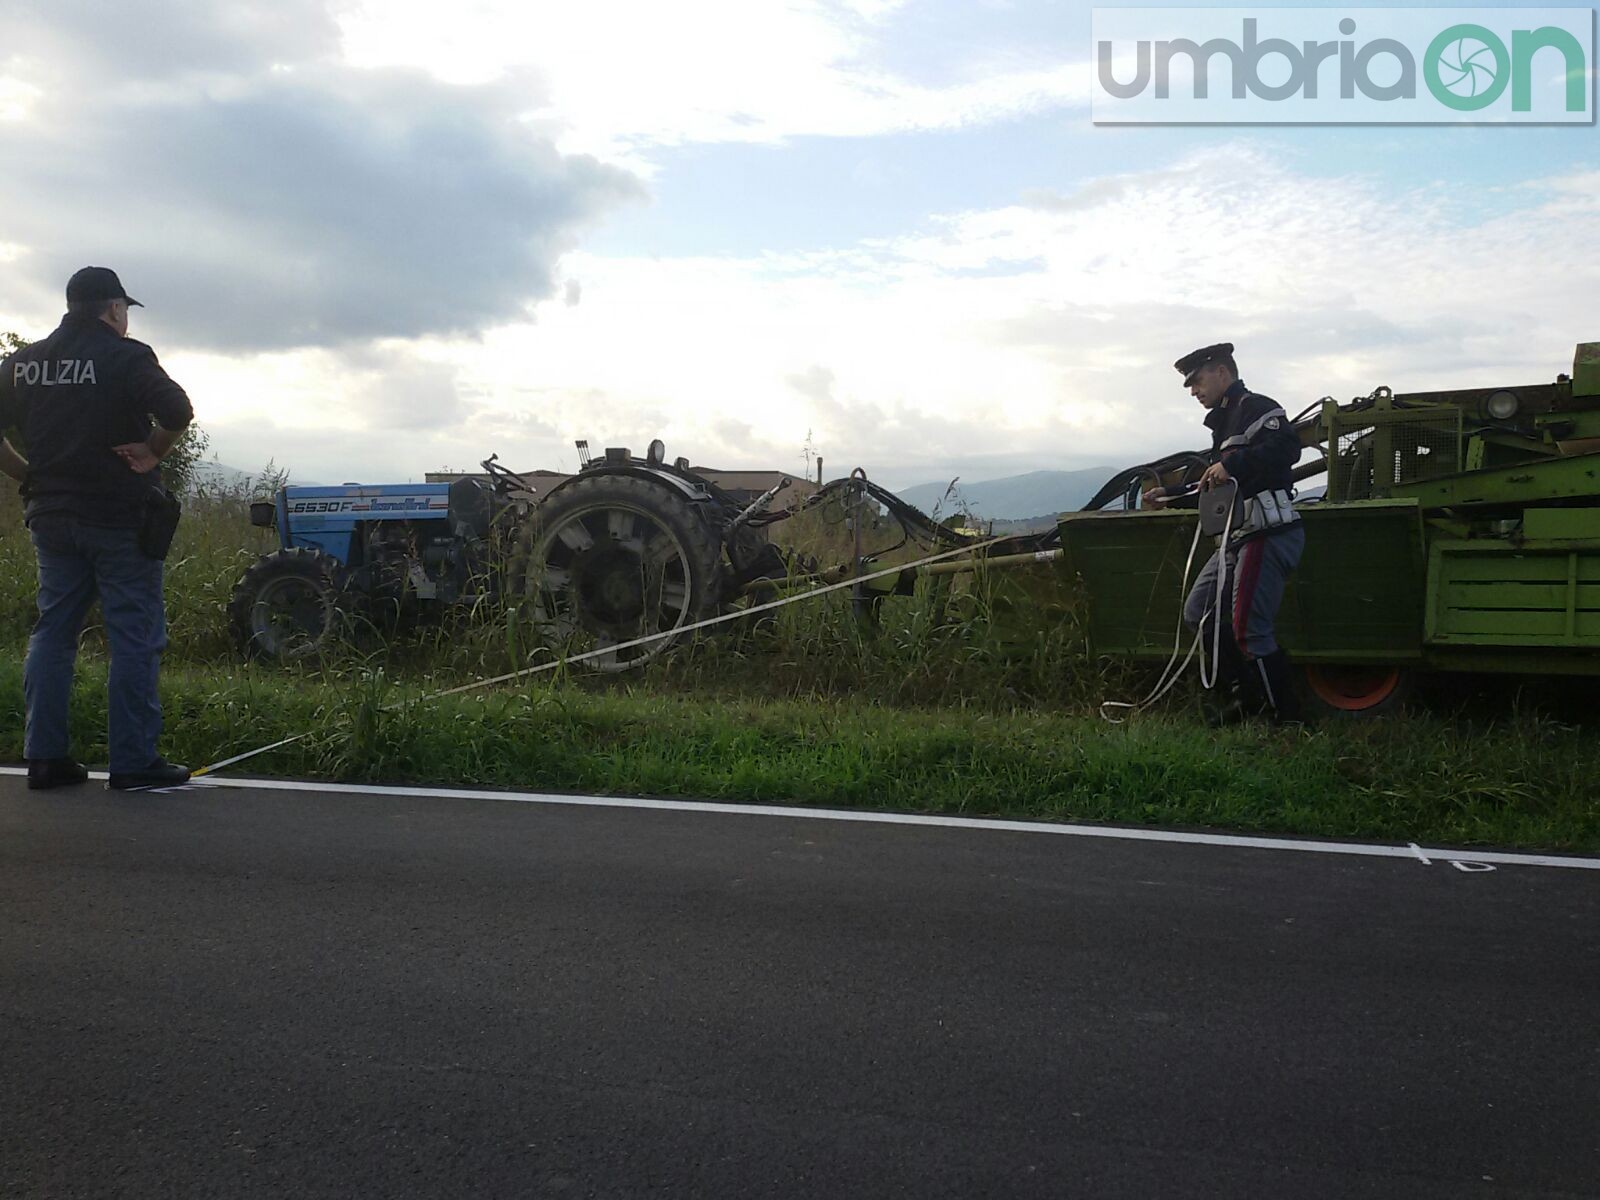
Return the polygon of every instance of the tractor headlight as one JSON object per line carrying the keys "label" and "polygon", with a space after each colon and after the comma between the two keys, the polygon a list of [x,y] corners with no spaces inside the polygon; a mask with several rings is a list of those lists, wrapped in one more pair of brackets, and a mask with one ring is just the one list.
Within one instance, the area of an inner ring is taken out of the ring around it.
{"label": "tractor headlight", "polygon": [[665,462],[665,447],[663,441],[659,439],[654,439],[649,444],[646,457],[648,465],[652,467],[659,467]]}
{"label": "tractor headlight", "polygon": [[1496,421],[1507,421],[1515,417],[1520,407],[1519,397],[1513,392],[1506,389],[1491,394],[1485,402],[1485,409],[1488,416]]}

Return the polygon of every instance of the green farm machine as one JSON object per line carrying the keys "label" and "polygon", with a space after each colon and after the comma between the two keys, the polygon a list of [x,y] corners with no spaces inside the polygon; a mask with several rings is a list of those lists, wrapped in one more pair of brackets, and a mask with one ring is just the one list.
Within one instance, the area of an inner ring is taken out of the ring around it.
{"label": "green farm machine", "polygon": [[[1395,394],[1384,388],[1350,403],[1319,402],[1294,421],[1308,452],[1295,474],[1302,482],[1326,475],[1325,495],[1297,503],[1306,527],[1306,550],[1280,611],[1279,637],[1303,670],[1308,702],[1325,713],[1372,714],[1397,706],[1420,671],[1600,675],[1600,343],[1579,344],[1572,371],[1547,384]],[[1136,509],[1138,494],[1149,482],[1180,483],[1197,479],[1205,460],[1185,453],[1123,471],[1083,511],[1061,517],[1059,531],[1065,569],[1079,577],[1090,645],[1101,655],[1158,661],[1170,654],[1180,608],[1180,577],[1196,519],[1194,512]]]}

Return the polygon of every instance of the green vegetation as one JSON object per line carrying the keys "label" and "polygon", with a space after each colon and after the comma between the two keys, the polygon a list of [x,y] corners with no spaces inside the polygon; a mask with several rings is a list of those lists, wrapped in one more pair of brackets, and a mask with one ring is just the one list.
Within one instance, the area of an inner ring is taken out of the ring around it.
{"label": "green vegetation", "polygon": [[[163,676],[170,751],[195,764],[309,730],[312,736],[252,763],[249,770],[377,782],[418,782],[663,795],[1039,818],[1192,825],[1317,835],[1375,837],[1440,844],[1499,844],[1600,850],[1600,812],[1592,799],[1600,750],[1581,732],[1529,714],[1478,727],[1427,716],[1307,733],[1245,728],[1214,734],[1184,716],[1156,716],[1120,727],[1063,712],[908,710],[853,698],[794,700],[705,699],[632,684],[590,693],[566,681],[423,701],[419,691],[375,670],[319,679],[179,666]],[[90,759],[104,758],[103,665],[84,669],[73,712],[75,743]],[[0,758],[20,757],[20,669],[13,659],[0,665]]]}
{"label": "green vegetation", "polygon": [[[1191,825],[1331,836],[1600,850],[1600,746],[1590,734],[1504,700],[1480,715],[1434,716],[1295,732],[1249,727],[1213,734],[1179,701],[1165,712],[1111,727],[1093,714],[1099,699],[1137,694],[1141,677],[1120,675],[1085,655],[1070,599],[1045,570],[992,574],[955,589],[931,587],[886,603],[876,629],[863,628],[842,596],[783,609],[774,621],[680,650],[646,673],[602,678],[555,671],[515,685],[427,701],[427,692],[548,659],[519,626],[517,608],[490,607],[398,638],[357,637],[348,657],[291,673],[245,665],[231,649],[222,610],[233,581],[271,536],[248,525],[244,495],[195,497],[168,565],[172,648],[163,678],[170,755],[197,765],[309,730],[311,736],[242,767],[256,773],[697,797],[991,815]],[[21,758],[21,656],[31,612],[33,563],[14,496],[0,502],[0,759]],[[90,761],[104,762],[104,663],[97,629],[89,629],[73,707],[75,748]]]}

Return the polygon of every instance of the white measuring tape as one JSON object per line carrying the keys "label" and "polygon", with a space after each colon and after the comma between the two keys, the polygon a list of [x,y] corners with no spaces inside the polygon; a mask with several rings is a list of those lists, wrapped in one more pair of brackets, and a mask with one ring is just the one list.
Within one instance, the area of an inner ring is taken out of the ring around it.
{"label": "white measuring tape", "polygon": [[[427,694],[417,700],[402,703],[420,703],[519,679],[665,639],[678,637],[695,631],[807,600],[964,554],[970,554],[1009,538],[996,537],[950,550],[909,563],[897,565],[790,596],[616,644],[553,660],[549,662]],[[216,762],[191,772],[191,778],[203,776],[302,740],[314,731],[306,731],[261,747]],[[390,705],[384,711],[393,711],[402,705]]]}

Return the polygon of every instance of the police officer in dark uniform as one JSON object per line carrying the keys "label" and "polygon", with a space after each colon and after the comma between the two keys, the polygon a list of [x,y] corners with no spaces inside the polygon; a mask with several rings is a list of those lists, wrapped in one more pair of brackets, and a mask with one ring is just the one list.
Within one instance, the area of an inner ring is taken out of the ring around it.
{"label": "police officer in dark uniform", "polygon": [[38,566],[38,619],[30,639],[25,667],[26,735],[29,787],[44,788],[84,782],[88,773],[68,752],[68,703],[79,635],[88,609],[98,595],[111,655],[108,694],[110,787],[120,789],[170,785],[188,780],[188,768],[166,762],[156,750],[162,722],[157,687],[159,656],[166,644],[161,561],[152,547],[151,514],[160,509],[159,464],[194,417],[187,394],[161,368],[150,346],[127,337],[130,298],[113,270],[88,266],[73,275],[66,288],[68,311],[53,334],[0,362],[0,433],[17,427],[25,438],[26,459],[7,441],[0,441],[0,469],[20,481]]}
{"label": "police officer in dark uniform", "polygon": [[[1184,620],[1193,629],[1204,630],[1203,646],[1213,645],[1217,582],[1225,560],[1228,568],[1221,613],[1230,618],[1220,637],[1219,684],[1227,682],[1235,696],[1214,715],[1223,724],[1262,711],[1280,723],[1302,719],[1285,654],[1275,638],[1275,621],[1288,578],[1298,564],[1304,547],[1304,529],[1293,506],[1293,469],[1303,447],[1285,411],[1272,398],[1250,391],[1239,377],[1232,343],[1223,343],[1196,350],[1174,363],[1191,393],[1208,410],[1204,422],[1212,434],[1212,463],[1200,479],[1203,490],[1234,480],[1244,506],[1228,538],[1207,563],[1185,601]],[[1145,493],[1145,503],[1161,507],[1169,498],[1165,488],[1153,488]]]}

